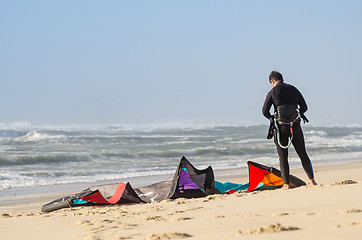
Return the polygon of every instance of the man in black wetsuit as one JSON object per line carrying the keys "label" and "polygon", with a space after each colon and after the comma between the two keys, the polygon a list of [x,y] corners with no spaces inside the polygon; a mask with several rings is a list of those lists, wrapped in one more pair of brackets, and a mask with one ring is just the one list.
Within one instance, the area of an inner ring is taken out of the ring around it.
{"label": "man in black wetsuit", "polygon": [[[300,124],[300,119],[298,119],[291,125],[277,123],[279,130],[279,144],[277,138],[277,132],[274,130],[274,139],[279,157],[281,173],[284,184],[283,189],[289,189],[289,173],[288,152],[288,148],[284,146],[287,145],[290,137],[293,133],[292,143],[297,153],[301,160],[304,169],[312,185],[316,185],[314,178],[312,165],[306,151],[303,133]],[[285,105],[294,106],[296,110],[299,105],[299,112],[303,119],[306,120],[304,114],[307,110],[307,105],[301,93],[293,86],[285,83],[281,73],[274,71],[269,75],[269,81],[273,88],[268,93],[265,100],[262,111],[263,115],[271,121],[274,121],[274,117],[269,112],[272,104],[275,112],[279,106]]]}

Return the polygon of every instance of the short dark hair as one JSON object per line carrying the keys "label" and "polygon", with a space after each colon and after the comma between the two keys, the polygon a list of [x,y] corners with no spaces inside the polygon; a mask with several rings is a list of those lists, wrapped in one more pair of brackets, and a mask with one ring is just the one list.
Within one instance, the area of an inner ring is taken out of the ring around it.
{"label": "short dark hair", "polygon": [[273,81],[271,80],[277,81],[284,82],[284,80],[282,74],[276,71],[272,71],[269,76],[269,82]]}

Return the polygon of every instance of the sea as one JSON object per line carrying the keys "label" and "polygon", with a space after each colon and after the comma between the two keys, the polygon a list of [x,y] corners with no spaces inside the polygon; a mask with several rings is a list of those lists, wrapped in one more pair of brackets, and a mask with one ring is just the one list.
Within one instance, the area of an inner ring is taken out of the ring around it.
{"label": "sea", "polygon": [[[182,156],[186,157],[196,168],[201,169],[211,166],[215,170],[233,170],[247,171],[247,161],[253,161],[270,166],[278,167],[278,161],[273,140],[266,139],[268,125],[248,125],[187,123],[153,124],[144,125],[120,124],[47,124],[17,123],[0,123],[0,193],[13,189],[30,189],[36,187],[62,186],[72,184],[94,185],[98,183],[124,181],[131,179],[148,179],[142,183],[151,183],[152,177],[165,178],[173,175]],[[308,152],[313,164],[358,160],[362,159],[362,125],[338,126],[316,126],[303,124],[303,128]],[[292,166],[301,166],[300,161],[292,147],[289,161]]]}

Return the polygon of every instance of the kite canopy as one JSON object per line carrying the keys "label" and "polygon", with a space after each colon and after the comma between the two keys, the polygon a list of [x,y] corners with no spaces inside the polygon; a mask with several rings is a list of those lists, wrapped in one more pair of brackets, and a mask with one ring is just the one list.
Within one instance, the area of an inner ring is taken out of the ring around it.
{"label": "kite canopy", "polygon": [[[284,183],[281,176],[281,172],[278,170],[272,167],[268,167],[261,164],[250,161],[247,162],[248,165],[249,171],[249,186],[248,191],[250,192],[256,189],[259,189],[263,187],[270,188],[272,188],[281,187]],[[290,175],[289,179],[289,183],[292,188],[293,188],[301,186],[306,185],[306,183],[300,179],[294,176]]]}
{"label": "kite canopy", "polygon": [[[280,171],[274,168],[265,166],[254,162],[248,162],[249,170],[249,184],[241,184],[226,182],[218,182],[214,180],[214,173],[210,165],[207,169],[200,170],[196,169],[185,157],[182,157],[179,163],[176,171],[173,177],[169,179],[143,187],[133,188],[129,182],[123,182],[119,183],[94,186],[84,189],[82,192],[61,198],[45,204],[42,208],[42,212],[49,212],[63,208],[76,206],[97,205],[105,205],[133,203],[149,203],[155,201],[161,201],[167,199],[204,197],[213,194],[227,193],[231,194],[237,191],[252,191],[256,189],[260,190],[266,187],[277,187],[283,185]],[[291,187],[306,185],[303,181],[293,176],[290,176],[290,183]]]}
{"label": "kite canopy", "polygon": [[67,207],[86,205],[122,204],[125,203],[146,203],[156,201],[161,201],[166,199],[203,197],[211,194],[222,193],[215,188],[214,174],[212,169],[210,166],[203,170],[198,170],[183,156],[180,161],[177,169],[173,178],[143,187],[133,188],[129,182],[125,182],[114,184],[109,184],[90,187],[79,193],[58,199],[46,204],[42,208],[42,212],[48,212]]}

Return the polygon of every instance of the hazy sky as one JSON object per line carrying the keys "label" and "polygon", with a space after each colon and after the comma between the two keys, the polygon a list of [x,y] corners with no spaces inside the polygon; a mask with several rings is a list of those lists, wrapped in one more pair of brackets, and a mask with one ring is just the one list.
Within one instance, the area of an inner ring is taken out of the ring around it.
{"label": "hazy sky", "polygon": [[22,121],[40,123],[147,123],[192,122],[250,124],[268,123],[260,112],[266,95],[270,88],[267,77],[272,70],[278,70],[284,75],[285,81],[294,85],[302,92],[310,108],[306,114],[313,124],[362,124],[361,92],[362,88],[362,1],[240,1],[89,1],[37,1],[10,1],[0,0],[0,79],[1,83],[0,106],[0,122]]}

